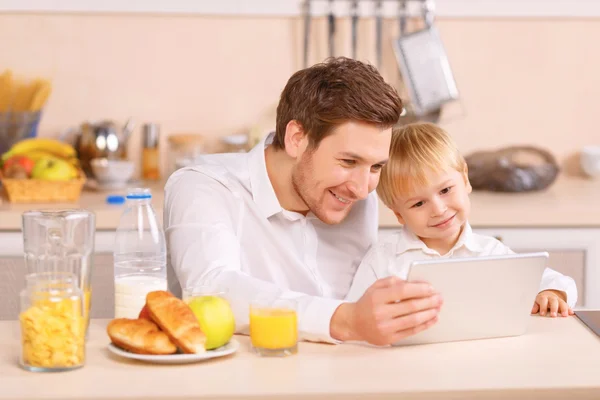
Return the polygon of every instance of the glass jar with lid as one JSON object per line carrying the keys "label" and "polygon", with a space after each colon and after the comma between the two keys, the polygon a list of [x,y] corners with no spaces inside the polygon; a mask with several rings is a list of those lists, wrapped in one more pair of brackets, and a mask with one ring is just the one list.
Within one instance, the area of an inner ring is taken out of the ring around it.
{"label": "glass jar with lid", "polygon": [[168,137],[169,149],[169,157],[170,161],[169,170],[169,174],[180,168],[196,164],[196,159],[205,153],[205,141],[202,135],[190,133],[185,133],[183,134],[173,134]]}
{"label": "glass jar with lid", "polygon": [[20,364],[25,369],[36,372],[47,372],[71,370],[82,367],[85,363],[85,339],[86,325],[84,315],[84,299],[75,274],[48,271],[44,272],[28,274],[26,278],[26,287],[20,293],[20,312],[19,316],[21,331],[21,349]]}

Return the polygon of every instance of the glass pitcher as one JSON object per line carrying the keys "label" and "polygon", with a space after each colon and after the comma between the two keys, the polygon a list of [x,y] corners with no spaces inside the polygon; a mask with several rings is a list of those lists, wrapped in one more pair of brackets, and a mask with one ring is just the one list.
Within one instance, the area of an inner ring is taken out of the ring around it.
{"label": "glass pitcher", "polygon": [[72,273],[76,280],[76,285],[80,288],[84,302],[84,309],[85,331],[89,325],[89,316],[91,305],[92,256],[94,252],[95,214],[87,210],[71,209],[68,210],[34,210],[23,213],[22,220],[25,259],[27,274],[60,273]]}

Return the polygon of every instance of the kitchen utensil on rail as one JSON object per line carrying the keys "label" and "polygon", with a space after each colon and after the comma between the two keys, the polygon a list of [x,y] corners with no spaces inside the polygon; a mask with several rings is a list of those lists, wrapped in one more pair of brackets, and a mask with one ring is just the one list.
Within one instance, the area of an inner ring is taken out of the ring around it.
{"label": "kitchen utensil on rail", "polygon": [[334,0],[329,0],[328,26],[328,38],[329,56],[334,58],[335,54],[335,16],[333,8],[333,4]]}
{"label": "kitchen utensil on rail", "polygon": [[377,0],[375,6],[375,13],[376,35],[376,64],[378,69],[381,69],[382,63],[382,23],[383,15],[382,4],[382,0]]}
{"label": "kitchen utensil on rail", "polygon": [[405,33],[406,21],[406,13],[405,0],[400,0],[399,14],[400,36],[394,40],[393,45],[403,81],[407,87],[411,100],[413,112],[418,116],[424,115],[440,109],[444,104],[458,99],[458,92],[445,50],[438,31],[433,24],[433,2],[429,0],[423,1],[422,8],[423,28],[409,33]]}
{"label": "kitchen utensil on rail", "polygon": [[352,0],[351,7],[351,36],[352,41],[351,46],[352,54],[352,58],[356,60],[357,50],[357,40],[358,18],[358,0]]}
{"label": "kitchen utensil on rail", "polygon": [[470,154],[465,157],[468,167],[469,180],[474,190],[484,190],[500,192],[522,192],[542,190],[550,186],[555,180],[559,172],[559,166],[554,156],[546,150],[532,146],[510,146],[494,151],[480,151]]}
{"label": "kitchen utensil on rail", "polygon": [[303,64],[304,68],[308,67],[309,49],[311,18],[311,13],[310,0],[305,0],[303,8],[304,10],[304,37],[303,60]]}

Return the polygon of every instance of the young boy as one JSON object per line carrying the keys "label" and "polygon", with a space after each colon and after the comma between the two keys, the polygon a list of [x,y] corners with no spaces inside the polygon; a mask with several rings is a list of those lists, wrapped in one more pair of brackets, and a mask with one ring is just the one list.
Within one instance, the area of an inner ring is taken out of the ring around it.
{"label": "young boy", "polygon": [[[473,233],[468,221],[470,210],[469,194],[472,190],[468,177],[467,165],[453,141],[443,129],[431,123],[414,123],[393,130],[389,161],[382,170],[377,192],[384,204],[393,211],[403,228],[398,235],[393,235],[372,246],[358,268],[346,300],[355,302],[375,280],[394,274],[406,280],[410,263],[417,260],[513,254],[509,248],[494,238]],[[577,290],[573,279],[551,269],[546,268],[531,312],[553,317],[573,315],[572,308],[577,300]],[[389,261],[393,267],[388,269]]]}

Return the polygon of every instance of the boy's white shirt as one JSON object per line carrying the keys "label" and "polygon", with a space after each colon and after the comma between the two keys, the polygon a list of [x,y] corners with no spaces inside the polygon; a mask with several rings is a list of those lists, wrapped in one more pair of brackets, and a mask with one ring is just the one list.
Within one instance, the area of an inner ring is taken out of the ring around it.
{"label": "boy's white shirt", "polygon": [[[355,275],[350,289],[346,297],[346,301],[357,301],[364,293],[376,280],[393,274],[406,280],[411,262],[419,260],[426,260],[440,258],[451,258],[514,254],[511,249],[495,238],[474,233],[467,222],[457,242],[448,253],[442,256],[435,250],[428,248],[425,243],[407,228],[405,227],[398,233],[385,238],[372,246],[363,259]],[[541,281],[539,291],[552,289],[566,292],[568,305],[573,308],[577,300],[577,288],[573,279],[547,267]],[[389,266],[393,257],[393,272]]]}

